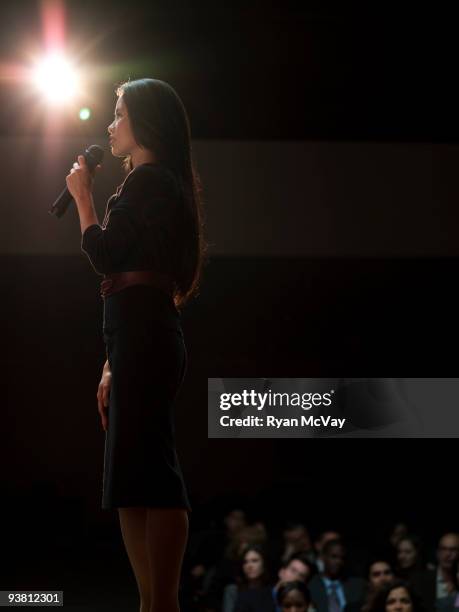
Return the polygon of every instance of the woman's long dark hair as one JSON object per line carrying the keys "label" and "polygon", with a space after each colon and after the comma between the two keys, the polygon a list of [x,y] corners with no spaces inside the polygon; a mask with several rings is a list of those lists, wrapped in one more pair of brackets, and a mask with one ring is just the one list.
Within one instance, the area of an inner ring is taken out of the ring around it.
{"label": "woman's long dark hair", "polygon": [[[174,296],[175,305],[180,308],[199,292],[203,268],[207,261],[208,244],[204,237],[204,214],[202,202],[202,185],[194,163],[192,153],[190,125],[185,107],[175,90],[166,82],[151,78],[144,78],[119,84],[116,89],[116,96],[123,96],[123,100],[127,108],[132,132],[137,144],[153,152],[159,162],[169,168],[175,175],[183,194],[184,214],[183,238],[184,244],[180,245],[183,255],[177,266],[176,289]],[[128,155],[123,162],[124,171],[129,172],[133,170],[132,157]]]}
{"label": "woman's long dark hair", "polygon": [[247,590],[249,587],[249,582],[244,572],[245,557],[249,552],[253,551],[260,555],[263,561],[263,571],[257,582],[260,587],[269,585],[272,580],[272,565],[270,556],[267,550],[264,546],[257,544],[248,544],[240,554],[237,573],[235,577],[235,581],[238,587],[239,591]]}

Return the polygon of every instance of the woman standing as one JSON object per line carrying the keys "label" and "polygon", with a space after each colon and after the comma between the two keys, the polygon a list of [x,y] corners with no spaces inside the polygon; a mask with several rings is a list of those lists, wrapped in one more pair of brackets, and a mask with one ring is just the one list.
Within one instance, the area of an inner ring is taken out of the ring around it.
{"label": "woman standing", "polygon": [[175,446],[174,401],[182,384],[187,366],[187,354],[181,325],[180,310],[198,291],[207,248],[203,235],[203,217],[200,182],[193,163],[189,122],[183,104],[174,89],[162,80],[147,78],[126,82],[118,87],[114,121],[108,126],[112,155],[124,158],[125,179],[108,201],[103,227],[99,225],[92,198],[93,179],[81,155],[65,180],[77,205],[82,235],[81,247],[97,273],[103,275],[101,294],[104,300],[103,334],[107,357],[97,395],[102,425],[106,433],[103,476],[102,509],[117,508],[123,540],[138,584],[142,612],[177,612],[180,575],[188,535],[190,504]]}

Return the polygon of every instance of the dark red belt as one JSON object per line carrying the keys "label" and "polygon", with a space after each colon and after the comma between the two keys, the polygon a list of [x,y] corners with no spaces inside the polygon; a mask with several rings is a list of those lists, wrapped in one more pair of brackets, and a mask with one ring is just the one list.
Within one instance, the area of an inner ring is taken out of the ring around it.
{"label": "dark red belt", "polygon": [[108,274],[104,276],[104,279],[101,283],[101,297],[104,299],[108,296],[132,285],[143,284],[153,286],[165,292],[172,298],[175,287],[175,283],[170,277],[155,271],[145,270],[140,271],[131,271]]}

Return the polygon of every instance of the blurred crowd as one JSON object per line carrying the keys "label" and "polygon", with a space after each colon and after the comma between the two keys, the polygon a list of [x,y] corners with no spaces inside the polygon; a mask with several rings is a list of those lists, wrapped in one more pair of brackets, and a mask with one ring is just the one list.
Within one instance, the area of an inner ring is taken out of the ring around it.
{"label": "blurred crowd", "polygon": [[312,539],[307,525],[296,521],[286,522],[278,538],[271,537],[263,521],[249,522],[244,509],[232,508],[223,518],[223,529],[202,530],[191,535],[182,574],[181,593],[181,611],[186,612],[459,612],[459,533],[453,532],[439,533],[437,542],[427,550],[421,536],[412,532],[404,522],[392,526],[385,543],[376,545],[370,533],[364,543],[355,539],[347,540],[340,531],[324,530]]}

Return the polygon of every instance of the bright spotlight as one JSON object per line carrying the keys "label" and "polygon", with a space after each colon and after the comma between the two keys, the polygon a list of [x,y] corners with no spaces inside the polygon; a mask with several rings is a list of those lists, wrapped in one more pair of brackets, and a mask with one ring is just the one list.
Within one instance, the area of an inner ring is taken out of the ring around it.
{"label": "bright spotlight", "polygon": [[78,77],[74,69],[65,59],[62,55],[56,53],[44,58],[36,67],[34,73],[33,80],[35,84],[49,102],[54,103],[64,102],[69,100],[77,94],[78,84]]}

